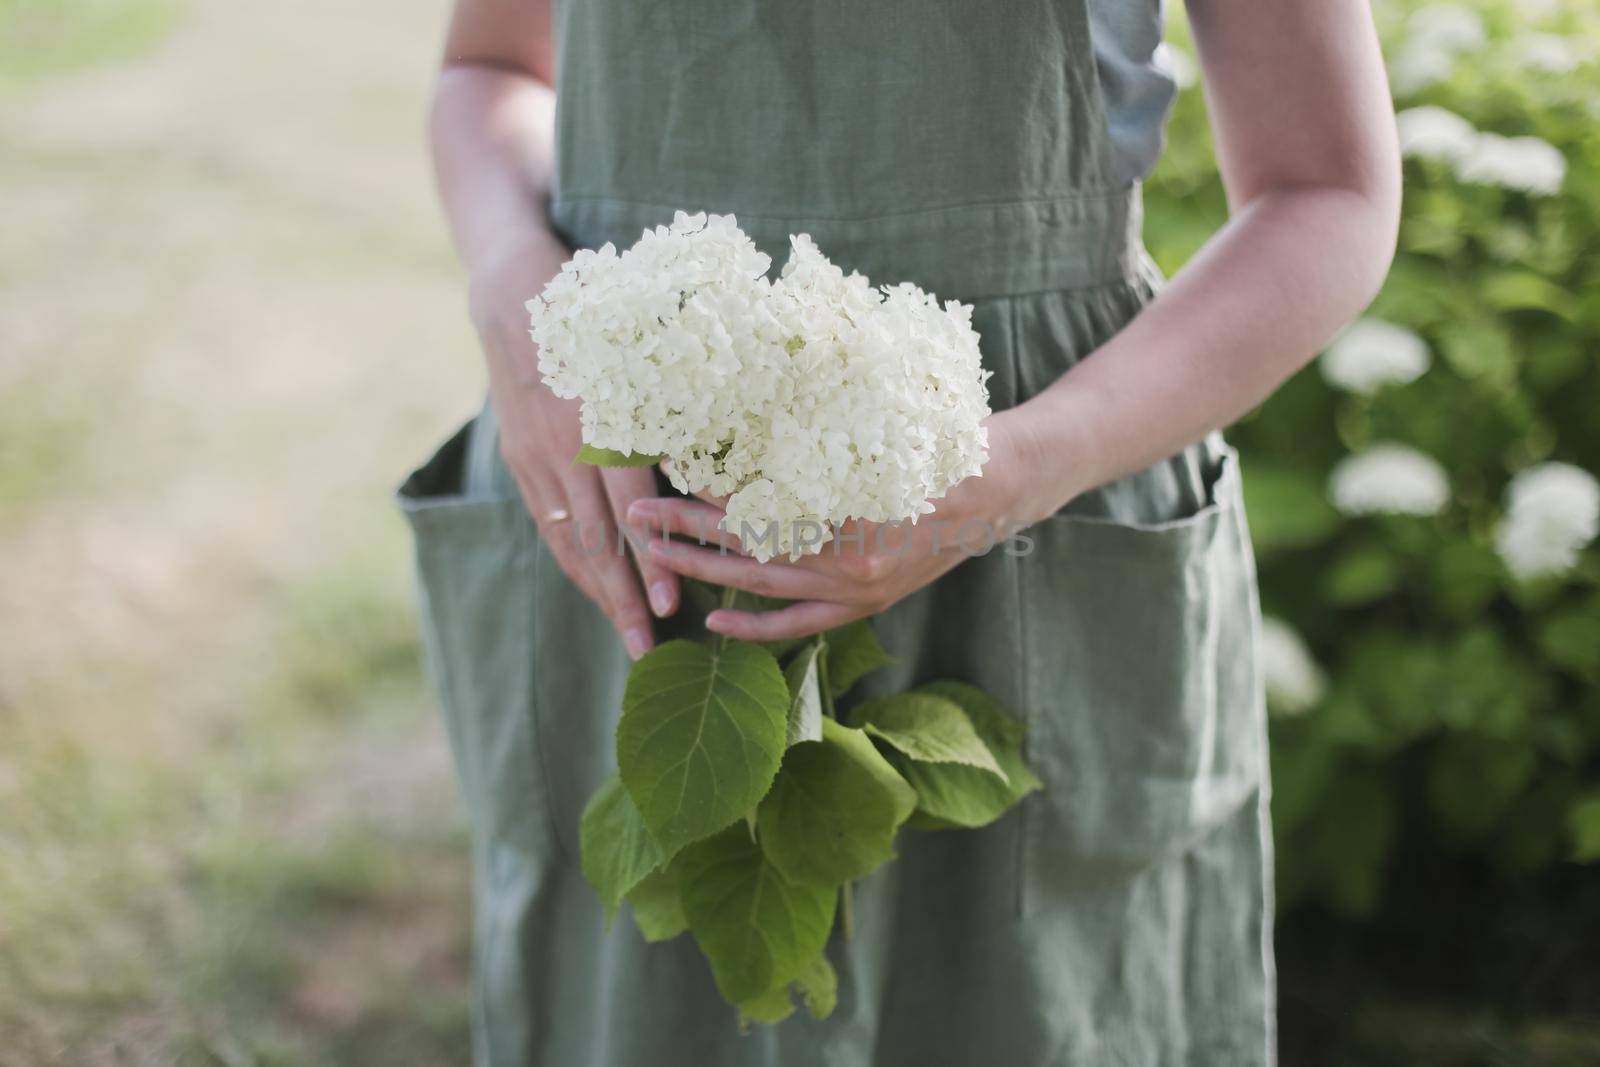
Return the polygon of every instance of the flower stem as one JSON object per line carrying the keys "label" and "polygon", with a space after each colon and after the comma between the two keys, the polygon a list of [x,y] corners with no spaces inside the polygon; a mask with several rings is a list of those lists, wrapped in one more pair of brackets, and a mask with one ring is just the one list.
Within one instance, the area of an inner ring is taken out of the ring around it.
{"label": "flower stem", "polygon": [[853,895],[853,883],[846,881],[841,888],[840,913],[842,936],[847,941],[852,941],[854,934]]}

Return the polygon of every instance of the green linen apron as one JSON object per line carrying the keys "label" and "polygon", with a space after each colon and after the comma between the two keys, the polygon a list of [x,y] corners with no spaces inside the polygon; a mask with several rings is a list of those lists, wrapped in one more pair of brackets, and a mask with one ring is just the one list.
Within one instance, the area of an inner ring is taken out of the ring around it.
{"label": "green linen apron", "polygon": [[[1236,455],[1217,433],[1152,468],[1085,494],[1030,530],[1032,552],[977,556],[878,618],[879,633],[898,663],[868,678],[867,693],[952,677],[982,686],[1028,719],[1027,758],[1048,786],[983,831],[901,833],[898,860],[857,885],[856,937],[827,949],[841,979],[839,1009],[825,1022],[804,1015],[742,1037],[690,937],[648,946],[625,918],[603,934],[601,906],[578,870],[578,822],[585,800],[614,766],[613,737],[628,659],[605,618],[558,569],[497,454],[494,416],[487,406],[405,482],[399,497],[415,533],[425,651],[443,706],[473,832],[476,892],[474,1033],[478,1064],[641,1067],[920,1067],[1272,1063],[1275,1043],[1265,722],[1255,651],[1259,614]],[[571,246],[626,245],[679,209],[729,212],[781,266],[790,232],[808,232],[834,261],[884,283],[906,280],[973,304],[996,410],[1027,400],[1107,340],[1151,299],[1160,281],[1140,242],[1140,192],[1116,177],[1084,0],[788,0],[570,0],[558,4],[557,184],[549,210]]]}

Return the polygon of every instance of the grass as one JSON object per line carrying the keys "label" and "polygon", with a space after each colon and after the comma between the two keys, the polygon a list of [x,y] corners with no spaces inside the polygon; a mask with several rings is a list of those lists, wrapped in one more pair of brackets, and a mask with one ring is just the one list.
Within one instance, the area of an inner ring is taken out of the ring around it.
{"label": "grass", "polygon": [[[228,0],[0,0],[0,92],[19,88],[0,115],[8,239],[0,244],[0,704],[0,1067],[149,1064],[444,1067],[467,1060],[468,850],[443,735],[419,672],[404,528],[387,499],[388,487],[476,396],[453,267],[429,209],[417,123],[438,28],[432,4],[401,0],[375,29],[364,5],[330,0],[308,28],[304,8],[239,10]],[[308,31],[341,62],[297,64],[295,107],[260,92]]]}
{"label": "grass", "polygon": [[0,0],[0,90],[31,85],[48,76],[138,56],[159,44],[177,23],[183,11],[183,0]]}

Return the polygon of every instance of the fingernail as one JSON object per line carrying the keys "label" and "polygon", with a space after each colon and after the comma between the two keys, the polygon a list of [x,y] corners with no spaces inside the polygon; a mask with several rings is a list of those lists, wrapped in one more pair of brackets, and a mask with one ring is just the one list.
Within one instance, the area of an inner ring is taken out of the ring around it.
{"label": "fingernail", "polygon": [[642,501],[635,501],[627,508],[627,518],[633,522],[644,522],[654,517],[656,513],[655,506]]}
{"label": "fingernail", "polygon": [[641,629],[634,629],[627,632],[624,638],[625,646],[630,656],[635,660],[640,658],[651,648],[651,636],[648,631]]}
{"label": "fingernail", "polygon": [[666,617],[673,609],[673,588],[670,582],[660,581],[650,586],[649,596],[653,609],[659,617]]}
{"label": "fingernail", "polygon": [[706,628],[715,632],[721,632],[726,623],[726,617],[721,611],[713,611],[706,616],[705,623]]}

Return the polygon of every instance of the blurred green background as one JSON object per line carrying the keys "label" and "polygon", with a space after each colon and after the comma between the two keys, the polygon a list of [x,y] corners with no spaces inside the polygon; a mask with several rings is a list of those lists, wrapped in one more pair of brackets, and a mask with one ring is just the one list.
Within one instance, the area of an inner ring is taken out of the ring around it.
{"label": "blurred green background", "polygon": [[[465,844],[446,750],[417,666],[405,534],[387,499],[392,481],[477,403],[483,379],[422,155],[422,119],[445,13],[443,0],[293,0],[249,6],[215,0],[0,0],[0,799],[0,1064],[443,1065],[465,1063],[468,933]],[[1391,281],[1369,315],[1399,328],[1355,333],[1238,428],[1269,615],[1285,1064],[1574,1064],[1600,1062],[1600,877],[1600,556],[1593,545],[1556,567],[1506,535],[1512,477],[1551,461],[1600,472],[1600,22],[1581,0],[1425,7],[1389,0],[1378,5],[1401,110],[1430,104],[1465,118],[1411,117],[1403,246]],[[1181,92],[1167,156],[1148,190],[1148,243],[1173,271],[1224,218],[1199,86]],[[1577,539],[1586,512],[1581,478],[1568,477],[1523,506],[1534,549]],[[1541,138],[1555,152],[1496,142],[1477,131]],[[1181,21],[1173,62],[1193,72]]]}

